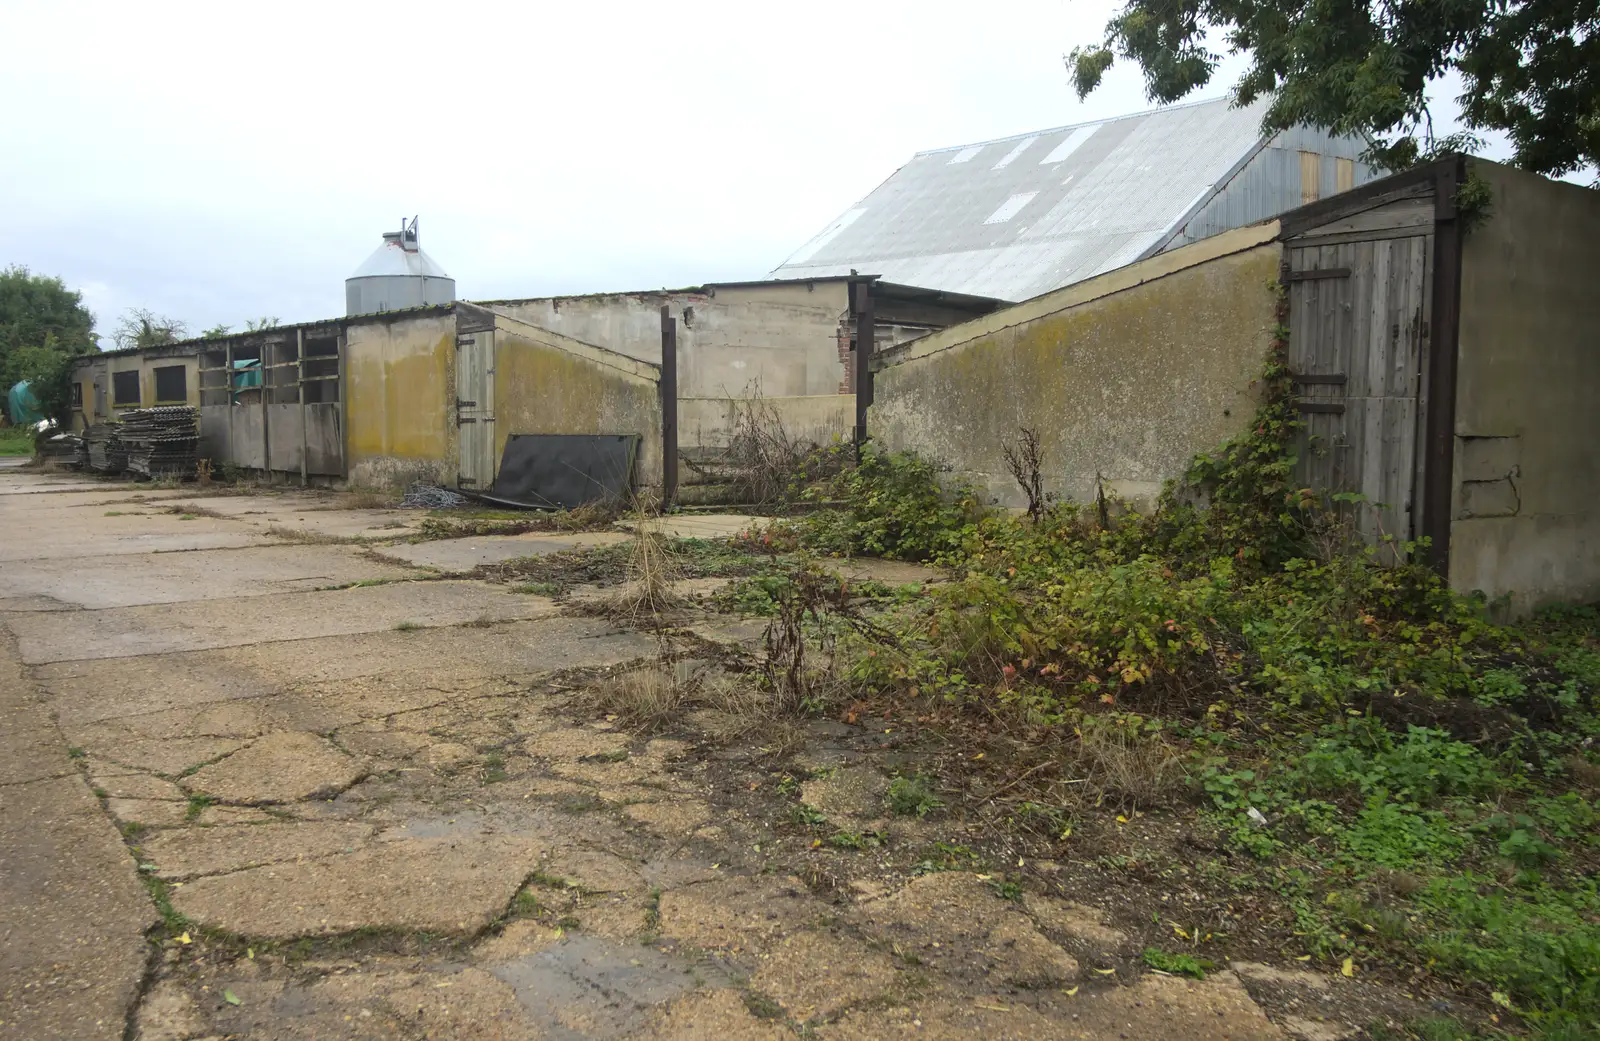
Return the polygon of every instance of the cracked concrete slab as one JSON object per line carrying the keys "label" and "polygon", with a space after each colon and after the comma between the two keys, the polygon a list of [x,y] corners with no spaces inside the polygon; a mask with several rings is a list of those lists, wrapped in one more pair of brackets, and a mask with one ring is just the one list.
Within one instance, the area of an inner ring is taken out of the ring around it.
{"label": "cracked concrete slab", "polygon": [[348,788],[367,773],[366,764],[342,751],[317,734],[301,732],[277,732],[258,739],[244,749],[204,767],[182,780],[188,791],[207,794],[228,803],[254,805],[296,802],[316,797],[326,797]]}
{"label": "cracked concrete slab", "polygon": [[466,572],[480,566],[568,550],[615,544],[630,539],[631,535],[619,532],[577,532],[568,534],[533,533],[509,536],[479,536],[386,546],[383,554],[420,566],[431,567],[447,572]]}
{"label": "cracked concrete slab", "polygon": [[481,930],[503,912],[526,877],[538,867],[549,847],[542,841],[514,836],[493,836],[474,841],[443,839],[409,839],[310,862],[259,867],[195,880],[172,893],[174,907],[196,922],[252,937],[285,939],[371,928],[419,929],[466,936]]}
{"label": "cracked concrete slab", "polygon": [[[553,617],[488,628],[460,628],[360,633],[264,645],[243,644],[235,647],[118,659],[63,661],[38,666],[34,674],[50,695],[50,706],[66,727],[121,717],[273,695],[270,710],[283,711],[285,691],[308,690],[320,701],[361,679],[375,691],[392,691],[407,702],[398,711],[444,700],[445,694],[418,698],[430,690],[451,691],[464,682],[484,683],[492,678],[524,678],[561,668],[606,666],[647,656],[657,651],[649,635],[622,631],[602,619]],[[411,591],[439,584],[421,583],[400,587]]]}
{"label": "cracked concrete slab", "polygon": [[899,983],[899,973],[890,957],[832,933],[807,931],[791,935],[761,957],[761,965],[750,981],[752,988],[773,999],[795,1020],[802,1022],[833,1015],[850,1006],[881,998]]}
{"label": "cracked concrete slab", "polygon": [[552,615],[557,609],[539,598],[520,596],[474,582],[430,582],[376,586],[333,591],[104,609],[100,611],[10,615],[23,660],[28,664],[147,655],[392,630],[398,626],[439,627],[484,619],[506,621]]}
{"label": "cracked concrete slab", "polygon": [[277,824],[245,824],[163,831],[140,842],[144,860],[154,865],[158,876],[171,880],[224,873],[262,865],[306,860],[353,851],[372,835],[374,828],[368,824],[328,822],[292,822]]}
{"label": "cracked concrete slab", "polygon": [[866,919],[877,935],[914,953],[925,962],[955,973],[980,973],[1020,985],[1039,985],[1075,979],[1078,974],[1078,962],[1043,935],[1015,903],[1001,898],[986,881],[969,872],[946,871],[917,877],[895,892],[861,905]]}
{"label": "cracked concrete slab", "polygon": [[9,726],[25,721],[39,738],[12,747],[11,776],[45,778],[0,786],[0,1033],[20,1038],[70,1038],[88,1041],[115,1041],[123,1036],[127,1013],[145,968],[146,946],[142,932],[155,918],[122,840],[66,754],[65,742],[42,740],[49,727],[32,688],[18,668],[9,641],[0,638],[0,711]]}
{"label": "cracked concrete slab", "polygon": [[652,948],[622,944],[582,933],[566,936],[559,943],[521,958],[492,966],[489,971],[512,987],[524,1008],[546,1036],[606,1039],[626,1036],[647,1021],[654,1007],[697,988],[700,984],[694,964],[678,961]]}
{"label": "cracked concrete slab", "polygon": [[281,545],[173,553],[150,553],[11,561],[0,572],[0,599],[45,598],[56,609],[73,608],[97,609],[284,594],[358,582],[392,581],[419,576],[419,572],[398,565],[376,563],[345,546]]}
{"label": "cracked concrete slab", "polygon": [[[9,539],[0,544],[0,563],[55,559],[75,562],[86,557],[86,547],[92,547],[90,554],[99,557],[115,555],[235,548],[265,545],[269,541],[256,532],[225,520],[198,517],[184,522],[177,514],[109,511],[94,506],[60,507],[44,497],[6,499],[6,515],[14,518],[14,523],[31,525],[27,539]],[[108,512],[121,514],[107,517]]]}

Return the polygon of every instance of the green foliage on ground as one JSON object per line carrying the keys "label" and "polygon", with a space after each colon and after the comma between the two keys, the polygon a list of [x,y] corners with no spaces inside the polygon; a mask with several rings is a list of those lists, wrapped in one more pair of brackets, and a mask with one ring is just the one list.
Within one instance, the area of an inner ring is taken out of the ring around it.
{"label": "green foliage on ground", "polygon": [[30,429],[16,427],[0,427],[0,456],[31,456],[34,451],[34,440]]}
{"label": "green foliage on ground", "polygon": [[[1370,546],[1351,535],[1352,497],[1330,499],[1293,486],[1296,416],[1281,361],[1281,340],[1263,376],[1264,401],[1246,434],[1204,457],[1144,515],[1110,502],[1053,504],[1036,520],[983,509],[969,489],[941,482],[937,467],[908,455],[868,451],[813,497],[832,503],[772,537],[828,554],[868,553],[941,563],[953,579],[921,596],[886,603],[886,639],[859,638],[846,649],[858,680],[888,695],[929,699],[1091,739],[1111,733],[1128,769],[1178,766],[1191,807],[1228,852],[1231,885],[1275,890],[1307,955],[1340,963],[1421,966],[1529,1032],[1553,1039],[1600,1029],[1600,766],[1594,696],[1600,685],[1600,614],[1588,607],[1557,608],[1516,626],[1496,622],[1482,600],[1456,594],[1419,561],[1425,546],[1391,542]],[[1162,971],[1194,973],[1179,957],[1152,948],[1145,960]],[[1140,743],[1163,754],[1139,759]]]}

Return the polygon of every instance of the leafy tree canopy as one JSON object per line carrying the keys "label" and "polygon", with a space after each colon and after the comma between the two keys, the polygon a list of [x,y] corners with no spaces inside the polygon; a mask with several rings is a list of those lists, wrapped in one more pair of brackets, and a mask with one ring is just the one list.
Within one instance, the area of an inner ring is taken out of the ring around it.
{"label": "leafy tree canopy", "polygon": [[0,376],[9,375],[13,353],[22,348],[41,348],[49,344],[53,349],[72,355],[82,354],[95,348],[94,317],[82,304],[81,294],[68,289],[59,278],[32,274],[26,267],[13,266],[0,271]]}
{"label": "leafy tree canopy", "polygon": [[1223,54],[1210,44],[1221,40],[1228,52],[1248,55],[1251,64],[1236,88],[1241,104],[1271,95],[1264,128],[1273,132],[1304,122],[1337,133],[1365,135],[1374,141],[1369,157],[1396,170],[1438,152],[1470,149],[1479,143],[1469,135],[1434,137],[1425,94],[1429,84],[1452,69],[1461,72],[1463,122],[1474,131],[1506,131],[1514,148],[1514,165],[1554,177],[1595,166],[1600,159],[1600,0],[1131,0],[1108,24],[1103,45],[1075,49],[1066,59],[1080,98],[1091,92],[1118,57],[1140,65],[1151,101],[1170,103],[1209,83]]}

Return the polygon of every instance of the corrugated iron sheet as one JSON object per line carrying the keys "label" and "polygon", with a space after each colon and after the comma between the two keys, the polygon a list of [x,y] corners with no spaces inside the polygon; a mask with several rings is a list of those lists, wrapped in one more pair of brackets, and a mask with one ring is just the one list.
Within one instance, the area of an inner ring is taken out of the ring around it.
{"label": "corrugated iron sheet", "polygon": [[[1260,124],[1266,100],[1242,109],[1222,100],[1175,106],[1109,120],[920,153],[771,273],[778,278],[805,278],[847,274],[853,269],[898,283],[1014,301],[1026,299],[1131,262],[1169,243],[1189,216],[1262,148]],[[1341,143],[1340,154],[1357,155],[1360,143]]]}

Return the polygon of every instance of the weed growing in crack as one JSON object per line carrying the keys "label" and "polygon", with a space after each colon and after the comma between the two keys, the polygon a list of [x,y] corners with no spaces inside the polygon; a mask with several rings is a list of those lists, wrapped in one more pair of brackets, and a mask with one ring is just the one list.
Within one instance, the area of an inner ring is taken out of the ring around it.
{"label": "weed growing in crack", "polygon": [[214,797],[201,794],[189,796],[185,814],[185,821],[195,821],[200,817],[204,810],[216,802]]}
{"label": "weed growing in crack", "polygon": [[944,805],[932,792],[929,779],[921,774],[909,776],[897,776],[890,781],[887,792],[888,806],[895,815],[923,818]]}
{"label": "weed growing in crack", "polygon": [[1170,953],[1154,947],[1143,950],[1142,958],[1146,965],[1158,971],[1174,975],[1188,976],[1197,979],[1204,979],[1208,972],[1215,970],[1216,966],[1214,962],[1185,953]]}

